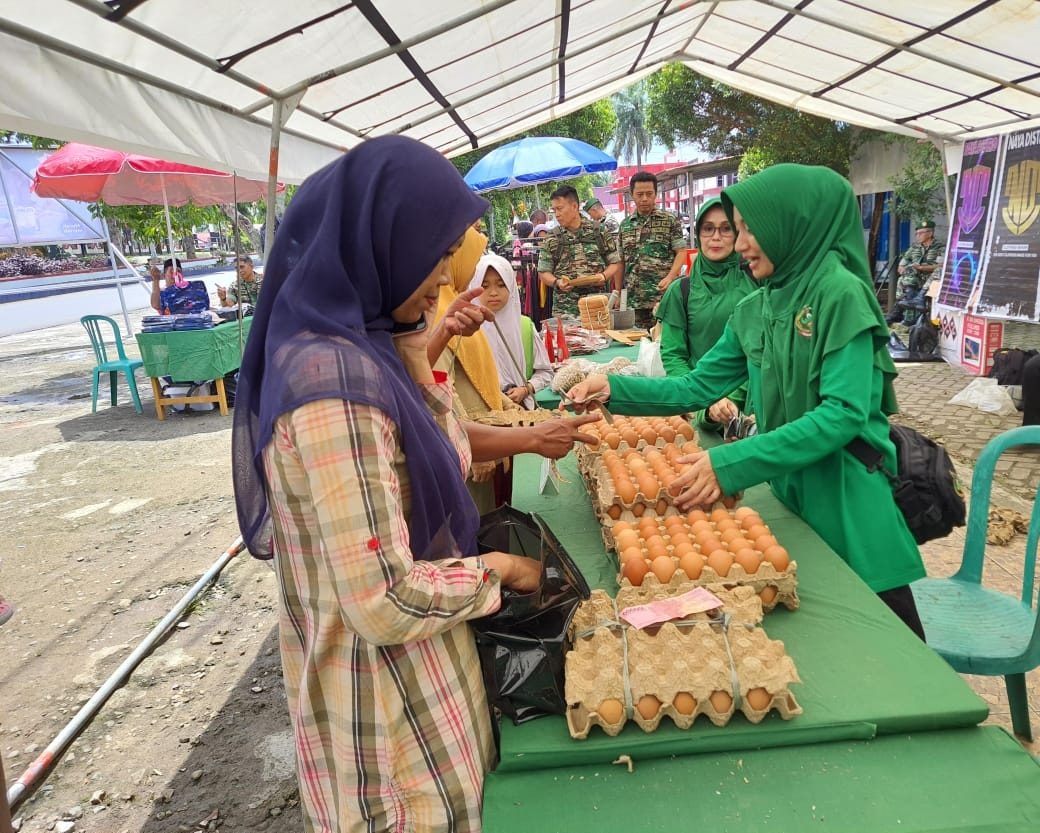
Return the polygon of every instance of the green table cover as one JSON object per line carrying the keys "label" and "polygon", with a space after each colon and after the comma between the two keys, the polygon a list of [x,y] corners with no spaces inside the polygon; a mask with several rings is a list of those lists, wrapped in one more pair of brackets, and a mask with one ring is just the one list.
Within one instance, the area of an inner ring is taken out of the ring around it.
{"label": "green table cover", "polygon": [[[756,508],[798,564],[800,609],[792,613],[781,606],[766,616],[764,627],[771,638],[783,640],[803,682],[791,688],[805,713],[786,722],[773,712],[761,724],[751,724],[738,713],[726,727],[715,727],[702,715],[690,730],[679,730],[666,718],[654,733],[645,733],[632,721],[613,739],[594,726],[587,740],[572,740],[563,717],[546,717],[518,726],[502,721],[500,772],[582,764],[605,764],[624,753],[642,758],[871,738],[876,735],[976,725],[988,715],[986,703],[936,654],[919,641],[821,539],[774,497],[766,485],[747,490],[744,502]],[[560,462],[560,472],[568,482],[561,484],[559,496],[537,494],[540,458],[526,455],[516,458],[513,503],[518,508],[541,515],[582,570],[591,587],[616,593],[616,559],[607,552],[573,455]]]}
{"label": "green table cover", "polygon": [[995,726],[887,736],[868,741],[838,742],[782,749],[749,750],[644,761],[636,754],[633,773],[622,765],[563,766],[526,772],[491,772],[484,781],[483,826],[485,833],[669,833],[680,831],[711,831],[717,833],[832,831],[839,833],[954,833],[1035,833],[1040,823],[1040,768],[1015,740]]}
{"label": "green table cover", "polygon": [[[228,322],[207,330],[192,330],[157,333],[137,333],[136,338],[144,364],[144,370],[149,377],[169,376],[178,381],[193,381],[215,379],[240,367],[241,358],[238,322]],[[243,337],[247,339],[252,320],[250,316],[243,319]]]}

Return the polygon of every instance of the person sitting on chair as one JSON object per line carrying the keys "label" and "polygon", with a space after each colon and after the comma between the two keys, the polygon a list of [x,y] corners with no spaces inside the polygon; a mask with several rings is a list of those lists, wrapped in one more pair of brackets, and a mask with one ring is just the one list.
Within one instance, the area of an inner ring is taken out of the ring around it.
{"label": "person sitting on chair", "polygon": [[239,292],[241,292],[241,301],[255,306],[261,289],[263,276],[254,271],[254,266],[251,256],[243,255],[238,258],[237,265],[238,281],[227,288],[217,285],[217,294],[222,306],[237,306],[239,302]]}

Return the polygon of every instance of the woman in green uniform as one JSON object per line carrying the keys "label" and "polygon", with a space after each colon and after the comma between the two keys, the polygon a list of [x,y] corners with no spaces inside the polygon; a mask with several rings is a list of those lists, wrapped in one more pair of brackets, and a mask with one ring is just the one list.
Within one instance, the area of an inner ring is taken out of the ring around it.
{"label": "woman in green uniform", "polygon": [[[670,283],[655,315],[662,323],[661,354],[667,376],[682,376],[692,370],[719,338],[736,304],[756,288],[753,281],[741,267],[742,258],[734,249],[736,234],[719,198],[712,198],[703,205],[695,221],[698,250],[689,277]],[[699,425],[718,431],[741,412],[749,412],[746,385],[742,385],[696,415]]]}
{"label": "woman in green uniform", "polygon": [[761,287],[738,304],[719,341],[686,376],[660,379],[594,375],[568,392],[580,402],[595,394],[608,397],[612,411],[631,414],[681,413],[710,404],[747,381],[759,428],[758,435],[686,457],[693,466],[672,486],[680,507],[702,506],[767,480],[778,498],[817,532],[920,637],[925,637],[908,584],[926,574],[920,555],[883,473],[870,471],[843,447],[858,436],[882,452],[887,469],[896,470],[895,450],[890,440],[887,415],[897,410],[892,382],[896,371],[885,346],[889,334],[872,288],[858,208],[849,182],[827,168],[778,164],[723,191],[723,206],[738,233],[736,247]]}

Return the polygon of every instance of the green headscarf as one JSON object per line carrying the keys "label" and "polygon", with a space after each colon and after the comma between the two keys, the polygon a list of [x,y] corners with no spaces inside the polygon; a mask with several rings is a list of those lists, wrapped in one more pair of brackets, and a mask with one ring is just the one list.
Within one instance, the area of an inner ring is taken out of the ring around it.
{"label": "green headscarf", "polygon": [[834,171],[823,167],[784,164],[773,166],[722,191],[722,204],[731,222],[735,205],[755,240],[774,265],[774,274],[759,281],[763,288],[736,306],[731,325],[753,363],[761,363],[761,402],[756,402],[756,414],[766,431],[793,420],[819,404],[819,382],[824,358],[848,344],[857,335],[870,330],[875,344],[874,366],[882,371],[884,381],[881,406],[886,415],[897,411],[892,381],[897,372],[887,348],[889,330],[875,296],[865,248],[860,214],[850,183]]}
{"label": "green headscarf", "polygon": [[[736,304],[756,288],[755,284],[741,268],[742,258],[735,251],[720,261],[712,261],[702,253],[693,259],[690,276],[690,287],[688,303],[683,305],[681,281],[673,281],[661,301],[656,317],[665,323],[686,331],[692,365],[717,342]],[[722,207],[721,200],[716,197],[705,202],[696,216],[695,233],[697,240],[706,213],[715,207]]]}

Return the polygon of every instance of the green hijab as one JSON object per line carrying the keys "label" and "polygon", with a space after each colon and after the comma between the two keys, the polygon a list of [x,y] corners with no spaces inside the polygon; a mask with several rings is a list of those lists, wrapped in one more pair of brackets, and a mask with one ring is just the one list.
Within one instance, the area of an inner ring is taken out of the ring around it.
{"label": "green hijab", "polygon": [[[741,268],[742,258],[735,251],[720,261],[712,261],[701,253],[693,259],[689,282],[690,289],[688,303],[683,305],[681,281],[674,281],[665,293],[655,316],[665,323],[686,331],[691,358],[694,364],[717,342],[736,304],[743,298],[755,290],[756,285]],[[709,200],[702,206],[695,219],[695,235],[697,240],[705,216],[713,207],[722,207],[722,201],[717,197]]]}
{"label": "green hijab", "polygon": [[737,305],[731,323],[752,363],[761,366],[761,402],[756,403],[756,413],[766,431],[793,420],[819,404],[819,384],[824,358],[848,344],[855,336],[869,330],[875,343],[874,365],[883,375],[881,406],[886,415],[897,410],[892,382],[897,372],[887,348],[889,330],[875,296],[865,248],[860,212],[849,182],[834,171],[823,167],[784,164],[773,166],[722,191],[723,206],[731,222],[735,205],[760,247],[774,264],[774,274],[760,281],[762,288]]}

